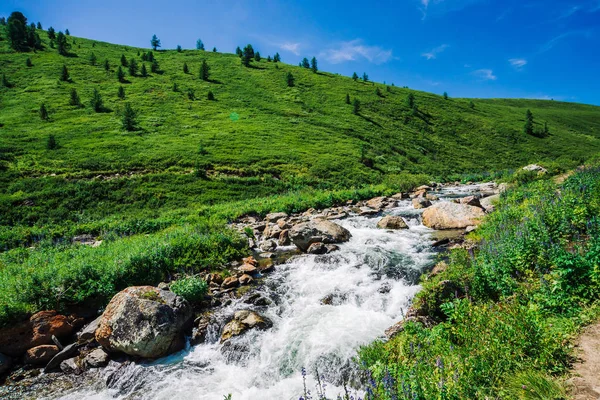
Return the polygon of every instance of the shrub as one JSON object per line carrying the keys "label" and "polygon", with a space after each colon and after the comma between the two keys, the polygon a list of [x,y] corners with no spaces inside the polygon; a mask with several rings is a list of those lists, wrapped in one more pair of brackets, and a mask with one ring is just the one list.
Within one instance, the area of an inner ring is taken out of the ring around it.
{"label": "shrub", "polygon": [[208,286],[205,280],[199,277],[192,276],[184,278],[175,281],[170,284],[170,290],[176,294],[182,297],[188,301],[194,303],[202,301],[208,289]]}

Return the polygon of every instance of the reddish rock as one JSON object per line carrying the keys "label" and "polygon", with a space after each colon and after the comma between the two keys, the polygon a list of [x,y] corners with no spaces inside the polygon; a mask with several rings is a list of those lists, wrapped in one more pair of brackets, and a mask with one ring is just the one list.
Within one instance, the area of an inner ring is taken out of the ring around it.
{"label": "reddish rock", "polygon": [[59,353],[59,348],[55,345],[41,345],[30,349],[26,351],[25,358],[25,363],[28,364],[40,365],[48,363],[55,355]]}
{"label": "reddish rock", "polygon": [[238,281],[237,277],[233,276],[226,278],[223,282],[221,286],[223,289],[227,289],[231,288],[236,287],[239,285],[239,281]]}
{"label": "reddish rock", "polygon": [[245,285],[250,283],[254,280],[253,279],[250,275],[246,274],[244,274],[237,280],[241,283],[239,284]]}
{"label": "reddish rock", "polygon": [[38,346],[53,343],[52,338],[53,335],[60,339],[71,335],[81,321],[74,316],[67,316],[59,314],[55,311],[42,311],[31,316],[29,320],[24,322],[18,323],[10,327],[0,329],[0,352],[10,356],[18,356],[23,354],[29,349]]}

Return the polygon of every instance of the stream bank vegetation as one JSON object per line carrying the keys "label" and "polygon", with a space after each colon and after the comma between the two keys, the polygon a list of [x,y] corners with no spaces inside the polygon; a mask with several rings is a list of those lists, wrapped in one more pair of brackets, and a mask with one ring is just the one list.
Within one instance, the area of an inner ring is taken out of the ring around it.
{"label": "stream bank vegetation", "polygon": [[423,289],[414,300],[413,313],[432,317],[437,324],[430,329],[417,322],[406,322],[403,330],[387,342],[376,342],[361,349],[359,361],[370,375],[366,399],[454,399],[483,398],[518,399],[566,399],[565,379],[572,361],[573,338],[581,327],[595,320],[600,314],[597,302],[600,288],[600,168],[596,166],[579,171],[560,185],[550,180],[536,180],[519,186],[503,194],[501,203],[472,236],[479,243],[475,250],[456,249],[450,253],[447,269],[436,276],[423,278]]}

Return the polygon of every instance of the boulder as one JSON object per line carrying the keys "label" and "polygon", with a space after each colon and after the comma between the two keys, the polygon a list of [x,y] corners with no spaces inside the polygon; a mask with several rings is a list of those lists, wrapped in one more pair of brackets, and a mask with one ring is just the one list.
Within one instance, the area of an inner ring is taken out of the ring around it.
{"label": "boulder", "polygon": [[374,209],[379,210],[385,207],[388,203],[386,198],[384,197],[377,197],[372,199],[371,199],[366,202],[366,206],[367,206]]}
{"label": "boulder", "polygon": [[307,250],[308,255],[309,254],[317,254],[315,255],[322,254],[326,254],[328,251],[326,245],[320,242],[316,242],[318,243],[312,243]]}
{"label": "boulder", "polygon": [[266,252],[270,252],[274,251],[277,247],[277,243],[274,240],[270,239],[262,242],[259,247],[261,251]]}
{"label": "boulder", "polygon": [[82,321],[74,316],[59,315],[56,311],[42,311],[35,314],[28,320],[0,330],[0,352],[9,356],[20,356],[27,350],[34,347],[47,344],[53,344],[52,335],[60,339],[70,336],[80,325]]}
{"label": "boulder", "polygon": [[446,229],[463,229],[469,226],[474,226],[478,225],[485,214],[481,208],[462,204],[458,204],[451,202],[440,202],[428,208],[423,213],[423,224],[430,228],[443,230]]}
{"label": "boulder", "polygon": [[497,194],[482,199],[480,202],[482,208],[488,213],[493,211],[494,209],[495,204],[499,201],[501,195]]}
{"label": "boulder", "polygon": [[221,343],[222,343],[235,336],[239,336],[249,330],[255,328],[263,330],[272,327],[272,322],[268,319],[255,312],[248,310],[243,310],[235,312],[233,319],[224,326],[221,336]]}
{"label": "boulder", "polygon": [[463,204],[482,208],[480,201],[476,196],[469,196],[462,198],[459,200],[459,204]]}
{"label": "boulder", "polygon": [[287,228],[286,230],[282,230],[280,233],[278,241],[280,246],[286,246],[291,244],[291,241],[289,237],[289,231]]}
{"label": "boulder", "polygon": [[536,164],[531,164],[522,168],[523,170],[533,172],[537,172],[539,176],[540,175],[547,173],[547,169],[544,168]]}
{"label": "boulder", "polygon": [[431,201],[426,198],[422,197],[417,197],[412,200],[413,207],[416,209],[421,209],[429,207],[432,205]]}
{"label": "boulder", "polygon": [[263,233],[266,239],[267,238],[274,239],[279,237],[280,234],[282,230],[279,226],[279,225],[272,224],[267,226]]}
{"label": "boulder", "polygon": [[83,360],[83,364],[90,368],[97,368],[102,367],[107,365],[109,358],[109,354],[101,348],[97,348],[85,356]]}
{"label": "boulder", "polygon": [[238,280],[242,285],[246,285],[252,282],[253,280],[253,279],[250,275],[246,274],[243,274]]}
{"label": "boulder", "polygon": [[270,213],[266,215],[265,219],[269,222],[276,222],[280,219],[289,217],[288,216],[288,214],[284,212],[277,212],[275,213]]}
{"label": "boulder", "polygon": [[81,345],[78,343],[73,343],[63,348],[59,353],[58,353],[49,361],[44,369],[44,372],[49,372],[56,369],[60,367],[60,365],[63,361],[76,355]]}
{"label": "boulder", "polygon": [[245,274],[250,274],[250,275],[254,274],[258,272],[258,268],[256,266],[249,264],[243,264],[239,269],[239,271],[244,273]]}
{"label": "boulder", "polygon": [[4,374],[6,372],[11,368],[12,364],[12,359],[9,357],[5,355],[0,353],[0,375]]}
{"label": "boulder", "polygon": [[224,279],[223,283],[221,284],[221,288],[224,289],[228,289],[236,287],[239,285],[239,282],[237,278],[238,277],[232,276],[229,277]]}
{"label": "boulder", "polygon": [[75,373],[76,374],[80,374],[82,371],[82,369],[77,362],[77,359],[75,357],[67,359],[61,362],[60,367],[61,371],[67,374]]}
{"label": "boulder", "polygon": [[402,229],[409,229],[402,217],[397,216],[387,215],[380,220],[377,224],[377,228],[388,229],[395,229],[393,230]]}
{"label": "boulder", "polygon": [[25,354],[25,363],[27,364],[40,365],[48,363],[53,357],[59,353],[60,349],[55,345],[42,345],[29,349]]}
{"label": "boulder", "polygon": [[96,339],[108,352],[121,352],[129,355],[150,358],[159,358],[182,348],[184,331],[193,317],[192,309],[186,300],[169,291],[165,291],[151,286],[128,287],[113,297],[102,315],[96,334]]}
{"label": "boulder", "polygon": [[375,215],[379,213],[379,210],[364,206],[358,209],[358,214],[361,216],[366,216]]}
{"label": "boulder", "polygon": [[95,333],[98,327],[101,317],[99,316],[78,333],[77,334],[77,339],[78,343],[87,343],[95,339]]}
{"label": "boulder", "polygon": [[289,235],[292,242],[301,250],[306,252],[311,244],[320,242],[326,244],[340,243],[350,240],[351,236],[350,232],[346,229],[335,223],[327,220],[314,220],[308,222],[297,224],[290,230]]}

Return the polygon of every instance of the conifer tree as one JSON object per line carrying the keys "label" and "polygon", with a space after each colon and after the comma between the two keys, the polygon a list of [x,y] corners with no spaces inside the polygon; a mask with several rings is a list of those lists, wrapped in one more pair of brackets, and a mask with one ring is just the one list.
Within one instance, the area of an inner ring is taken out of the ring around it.
{"label": "conifer tree", "polygon": [[66,65],[63,65],[61,72],[60,80],[64,82],[68,82],[70,79],[69,73],[67,68]]}
{"label": "conifer tree", "polygon": [[268,55],[267,60],[267,62],[272,62],[272,59],[270,55]]}
{"label": "conifer tree", "polygon": [[93,110],[98,113],[103,111],[103,100],[101,95],[99,91],[95,88],[93,92],[92,97],[90,100],[90,104]]}
{"label": "conifer tree", "polygon": [[28,57],[26,60],[26,66],[28,67],[32,67],[33,65],[31,59]]}
{"label": "conifer tree", "polygon": [[236,49],[235,53],[240,57],[244,56],[243,55],[243,53],[240,47],[238,46]]}
{"label": "conifer tree", "polygon": [[56,38],[56,44],[58,52],[61,55],[66,56],[71,46],[67,41],[65,34],[59,31]]}
{"label": "conifer tree", "polygon": [[406,104],[408,108],[413,109],[415,108],[415,98],[413,93],[411,92],[410,92],[407,97],[406,100]]}
{"label": "conifer tree", "polygon": [[39,113],[41,120],[46,121],[49,119],[49,115],[44,103],[42,103],[39,110]]}
{"label": "conifer tree", "polygon": [[273,58],[273,62],[275,62],[276,63],[281,61],[281,58],[278,52],[276,53],[275,54]]}
{"label": "conifer tree", "polygon": [[143,62],[141,69],[141,76],[143,77],[147,77],[148,75],[148,73],[145,65]]}
{"label": "conifer tree", "polygon": [[353,103],[353,114],[358,115],[359,115],[360,111],[360,101],[359,99],[355,99]]}
{"label": "conifer tree", "polygon": [[179,45],[177,45],[177,49],[176,47],[177,52],[182,52],[182,47]]}
{"label": "conifer tree", "polygon": [[381,91],[379,87],[377,87],[375,93],[377,96],[382,97],[383,97],[383,93]]}
{"label": "conifer tree", "polygon": [[196,43],[196,48],[197,50],[201,50],[204,51],[205,49],[204,45],[201,39],[198,39]]}
{"label": "conifer tree", "polygon": [[200,72],[200,79],[205,80],[203,81],[208,81],[209,79],[210,72],[210,68],[207,63],[206,60],[203,60],[201,65]]}
{"label": "conifer tree", "polygon": [[544,122],[543,136],[547,136],[549,135],[549,131],[548,127],[547,122]]}
{"label": "conifer tree", "polygon": [[93,67],[94,66],[97,64],[97,59],[96,55],[92,52],[90,55],[90,63]]}
{"label": "conifer tree", "polygon": [[190,88],[189,90],[188,88],[188,94],[187,92],[188,98],[189,100],[194,101],[195,99],[195,94],[194,90]]}
{"label": "conifer tree", "polygon": [[310,68],[310,64],[308,59],[306,57],[302,59],[301,64],[302,67],[308,69]]}
{"label": "conifer tree", "polygon": [[154,50],[155,52],[159,46],[160,47],[161,47],[161,43],[157,36],[154,34],[151,40],[151,45]]}
{"label": "conifer tree", "polygon": [[446,92],[443,93],[443,98],[446,100],[448,100],[449,96],[448,98],[448,93]]}
{"label": "conifer tree", "polygon": [[213,92],[209,90],[207,95],[207,99],[210,101],[214,101],[215,99]]}
{"label": "conifer tree", "polygon": [[69,29],[66,29],[65,31],[65,35],[68,36],[70,36],[70,32]]}
{"label": "conifer tree", "polygon": [[146,57],[147,61],[151,62],[154,61],[154,55],[152,51],[149,51],[146,55]]}
{"label": "conifer tree", "polygon": [[[147,61],[147,53],[143,53],[141,56],[141,60],[143,61]],[[138,57],[140,53],[138,51]]]}
{"label": "conifer tree", "polygon": [[249,66],[252,59],[254,58],[255,54],[253,48],[251,44],[248,44],[243,50],[242,58],[242,62],[244,66],[248,67]]}
{"label": "conifer tree", "polygon": [[369,78],[367,74],[365,73],[367,72],[363,73],[363,77],[362,78],[364,82],[368,82]]}
{"label": "conifer tree", "polygon": [[534,121],[532,112],[528,109],[526,112],[526,121],[524,127],[524,133],[531,135],[533,134]]}
{"label": "conifer tree", "polygon": [[121,65],[121,66],[126,67],[128,67],[128,63],[126,58],[124,54],[122,54],[120,59]]}
{"label": "conifer tree", "polygon": [[125,99],[125,90],[123,86],[120,86],[118,90],[118,97],[121,99]]}
{"label": "conifer tree", "polygon": [[351,105],[351,101],[350,96],[349,94],[346,94],[345,103],[349,105],[350,103]]}
{"label": "conifer tree", "polygon": [[125,74],[121,66],[119,66],[117,72],[117,77],[119,82],[124,83],[125,81]]}
{"label": "conifer tree", "polygon": [[69,104],[72,106],[81,107],[81,101],[76,89],[74,88],[72,88],[70,94],[70,100]]}
{"label": "conifer tree", "polygon": [[313,73],[316,73],[318,70],[317,64],[317,60],[316,57],[313,57],[311,60],[311,69]]}
{"label": "conifer tree", "polygon": [[56,33],[53,27],[49,27],[47,31],[48,38],[51,40],[54,40],[56,37]]}
{"label": "conifer tree", "polygon": [[151,66],[151,72],[154,73],[159,73],[160,69],[159,65],[157,60],[156,59],[152,61]]}
{"label": "conifer tree", "polygon": [[1,83],[3,87],[10,88],[12,87],[12,85],[8,80],[6,76],[6,74],[2,74],[2,76]]}
{"label": "conifer tree", "polygon": [[475,105],[473,101],[471,99],[469,102],[469,108],[474,109],[475,107]]}
{"label": "conifer tree", "polygon": [[187,74],[189,73],[189,69],[187,63],[184,62],[183,67],[183,71],[186,75]]}
{"label": "conifer tree", "polygon": [[137,112],[133,109],[129,103],[126,103],[123,110],[122,117],[122,124],[123,128],[127,131],[135,131],[137,128]]}
{"label": "conifer tree", "polygon": [[173,85],[173,92],[179,92],[179,88],[176,82],[174,82]]}
{"label": "conifer tree", "polygon": [[292,74],[291,72],[288,72],[286,76],[286,80],[288,88],[289,87],[294,87],[294,83],[295,79]]}
{"label": "conifer tree", "polygon": [[37,28],[38,30],[42,30],[42,25],[39,21],[37,24]]}
{"label": "conifer tree", "polygon": [[354,72],[352,76],[352,79],[355,81],[357,81],[359,77],[358,76],[356,72]]}
{"label": "conifer tree", "polygon": [[[46,148],[49,150],[54,150],[58,148],[58,145],[54,135],[52,134],[51,133],[48,137],[46,144]],[[47,117],[46,119],[43,120],[47,120]]]}
{"label": "conifer tree", "polygon": [[11,48],[17,51],[23,51],[27,50],[28,40],[28,33],[27,18],[20,12],[16,11],[12,12],[7,21],[7,35],[9,43]]}
{"label": "conifer tree", "polygon": [[129,63],[129,72],[130,76],[136,76],[138,71],[138,66],[136,61],[132,58]]}
{"label": "conifer tree", "polygon": [[217,48],[215,47],[214,46],[212,52],[216,53],[217,52]]}
{"label": "conifer tree", "polygon": [[4,17],[0,17],[0,26],[4,26],[8,23],[6,23],[6,18]]}
{"label": "conifer tree", "polygon": [[104,63],[104,68],[106,72],[110,71],[110,64],[108,59],[106,59]]}

